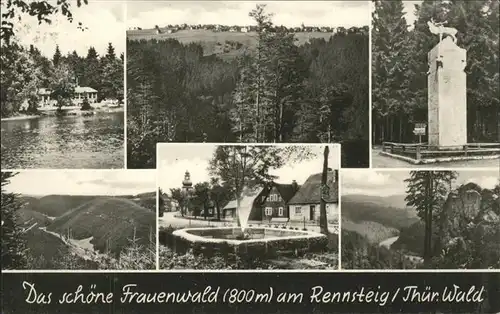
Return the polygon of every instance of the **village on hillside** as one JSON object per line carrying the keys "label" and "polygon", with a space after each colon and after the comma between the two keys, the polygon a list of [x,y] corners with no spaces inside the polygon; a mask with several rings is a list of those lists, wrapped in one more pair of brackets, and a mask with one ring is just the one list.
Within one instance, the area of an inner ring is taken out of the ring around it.
{"label": "village on hillside", "polygon": [[[216,32],[238,32],[242,33],[257,32],[259,27],[255,25],[237,26],[239,25],[228,26],[230,25],[212,24],[204,25],[200,24],[194,25],[183,24],[179,25],[169,25],[162,27],[156,25],[153,30],[157,34],[170,34],[182,31],[205,30]],[[355,33],[363,33],[368,34],[369,28],[368,26],[347,28],[343,27],[319,26],[305,26],[303,23],[301,26],[293,27],[287,27],[283,25],[273,26],[264,31],[277,32],[302,33],[307,32],[314,33],[316,32],[342,34]],[[145,29],[135,26],[137,27],[129,27],[128,31],[149,31]],[[133,32],[129,34],[135,34]]]}
{"label": "village on hillside", "polygon": [[[339,207],[338,182],[338,146],[332,145],[328,154],[328,166],[323,174],[323,146],[305,146],[296,151],[290,147],[272,146],[241,146],[191,145],[182,147],[182,154],[195,150],[204,159],[181,160],[171,148],[177,144],[159,145],[159,219],[160,263],[162,268],[180,268],[179,261],[194,255],[202,261],[200,265],[184,265],[184,268],[197,267],[223,268],[232,267],[247,269],[267,267],[276,268],[304,268],[337,269]],[[226,254],[219,246],[221,241],[235,247],[234,252]],[[256,250],[266,245],[268,251],[252,254],[248,251],[253,244]],[[238,167],[230,166],[233,157],[239,165],[249,165],[238,174]],[[261,169],[263,160],[272,159],[270,168]],[[220,258],[214,266],[207,266],[213,255]],[[180,171],[181,164],[198,170]],[[294,165],[293,159],[302,160],[306,166]],[[293,180],[291,168],[299,175]],[[205,242],[213,238],[216,244]],[[240,251],[245,246],[245,254]],[[206,250],[216,250],[208,254]],[[234,167],[229,171],[226,166]]]}

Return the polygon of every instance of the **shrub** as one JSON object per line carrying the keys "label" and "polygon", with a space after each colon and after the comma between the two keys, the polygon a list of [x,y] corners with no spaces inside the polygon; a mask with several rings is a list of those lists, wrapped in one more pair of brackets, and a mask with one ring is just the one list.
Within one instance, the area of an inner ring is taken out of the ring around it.
{"label": "shrub", "polygon": [[87,96],[85,96],[82,103],[81,109],[82,111],[91,110],[93,109],[88,100]]}

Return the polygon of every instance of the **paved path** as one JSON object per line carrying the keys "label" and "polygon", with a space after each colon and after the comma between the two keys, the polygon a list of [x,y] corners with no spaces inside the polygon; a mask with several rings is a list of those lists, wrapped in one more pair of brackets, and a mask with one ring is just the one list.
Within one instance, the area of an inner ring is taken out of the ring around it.
{"label": "paved path", "polygon": [[437,163],[420,165],[416,165],[397,159],[386,156],[383,156],[379,154],[382,150],[375,147],[372,151],[372,167],[375,168],[430,168],[445,167],[462,168],[469,167],[467,168],[481,167],[500,168],[500,159],[480,160],[458,161]]}

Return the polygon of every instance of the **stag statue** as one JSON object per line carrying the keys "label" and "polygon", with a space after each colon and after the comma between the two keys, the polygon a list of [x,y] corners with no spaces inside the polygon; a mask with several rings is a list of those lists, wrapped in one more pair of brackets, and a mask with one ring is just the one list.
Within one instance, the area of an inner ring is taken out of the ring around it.
{"label": "stag statue", "polygon": [[456,37],[457,31],[457,29],[450,27],[446,27],[443,25],[447,23],[445,22],[447,21],[438,23],[437,21],[436,23],[432,17],[430,22],[428,20],[427,24],[431,33],[434,34],[439,35],[440,43],[442,40],[444,35],[448,35],[452,37],[453,42],[456,43],[457,39]]}

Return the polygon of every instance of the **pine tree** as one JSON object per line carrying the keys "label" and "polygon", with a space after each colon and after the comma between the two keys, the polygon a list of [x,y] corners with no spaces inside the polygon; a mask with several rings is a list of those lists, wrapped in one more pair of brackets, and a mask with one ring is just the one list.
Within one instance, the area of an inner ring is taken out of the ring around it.
{"label": "pine tree", "polygon": [[272,15],[265,12],[265,5],[258,5],[249,14],[257,23],[257,29],[258,43],[255,55],[250,58],[250,62],[240,62],[241,69],[240,78],[234,96],[236,107],[233,113],[234,129],[241,141],[264,142],[281,142],[287,140],[286,136],[294,129],[294,115],[299,105],[299,99],[303,86],[305,67],[300,57],[298,49],[294,43],[295,39],[293,35],[281,30],[271,32],[272,22]]}
{"label": "pine tree", "polygon": [[233,124],[233,132],[237,135],[239,142],[257,142],[257,138],[255,137],[254,128],[257,128],[259,119],[257,108],[258,107],[251,105],[257,102],[258,96],[257,97],[258,90],[255,88],[259,82],[256,82],[255,69],[249,57],[245,55],[237,60],[241,69],[239,75],[239,79],[235,90],[233,94],[233,100],[235,107],[231,113],[231,117]]}
{"label": "pine tree", "polygon": [[60,63],[62,56],[61,52],[58,45],[56,45],[56,49],[52,60],[54,67],[57,67]]}
{"label": "pine tree", "polygon": [[109,44],[108,42],[108,46],[106,55],[106,59],[115,61],[114,60],[116,59],[115,49],[112,44],[111,41]]}
{"label": "pine tree", "polygon": [[10,172],[1,172],[1,218],[2,224],[1,228],[2,236],[1,246],[2,244],[1,261],[1,265],[2,269],[24,269],[27,267],[26,242],[23,235],[22,228],[18,223],[17,212],[21,207],[17,194],[6,192],[5,187],[10,183],[10,179],[17,174]]}
{"label": "pine tree", "polygon": [[[402,118],[411,107],[408,104],[408,96],[407,92],[408,86],[408,66],[409,52],[407,48],[409,39],[403,4],[401,0],[396,1],[386,0],[375,1],[375,11],[373,12],[372,47],[372,94],[373,126],[375,130],[379,129],[378,135],[375,141],[386,140],[403,141]],[[399,135],[396,139],[394,132],[394,125],[397,119],[400,128]]]}
{"label": "pine tree", "polygon": [[94,47],[90,47],[88,50],[87,55],[84,62],[85,65],[84,70],[84,74],[81,80],[81,85],[91,87],[96,89],[100,89],[100,81],[101,75],[99,57]]}
{"label": "pine tree", "polygon": [[451,188],[451,182],[457,178],[457,173],[452,171],[411,171],[409,178],[405,179],[407,185],[405,201],[409,207],[414,207],[417,211],[418,216],[424,221],[425,225],[424,256],[424,263],[429,264],[433,255],[432,239],[433,233],[433,223],[439,216],[447,195]]}

